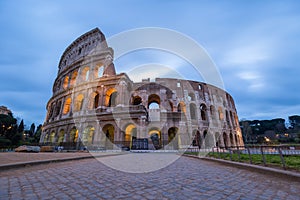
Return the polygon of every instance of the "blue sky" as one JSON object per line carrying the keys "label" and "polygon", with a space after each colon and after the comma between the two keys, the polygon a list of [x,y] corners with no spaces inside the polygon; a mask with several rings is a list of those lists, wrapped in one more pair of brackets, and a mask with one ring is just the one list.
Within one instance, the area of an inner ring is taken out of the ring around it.
{"label": "blue sky", "polygon": [[[43,123],[46,113],[46,104],[52,93],[52,86],[57,73],[59,59],[64,50],[71,42],[84,33],[96,27],[100,28],[107,38],[126,30],[144,27],[159,27],[171,29],[182,33],[192,38],[205,48],[218,68],[224,81],[225,89],[234,97],[240,119],[270,119],[278,117],[286,118],[290,115],[300,114],[300,95],[299,91],[300,81],[300,11],[300,3],[295,1],[151,1],[27,1],[1,0],[0,5],[0,23],[1,27],[0,36],[0,65],[1,69],[0,90],[0,105],[4,105],[10,108],[16,117],[25,119],[26,125]],[[151,62],[146,50],[143,54],[132,54],[125,58],[127,66]],[[173,60],[171,55],[149,52],[154,61]],[[116,64],[117,72],[127,71],[120,59]],[[189,79],[195,79],[191,73],[184,76]],[[184,69],[179,67],[177,72],[184,73]]]}

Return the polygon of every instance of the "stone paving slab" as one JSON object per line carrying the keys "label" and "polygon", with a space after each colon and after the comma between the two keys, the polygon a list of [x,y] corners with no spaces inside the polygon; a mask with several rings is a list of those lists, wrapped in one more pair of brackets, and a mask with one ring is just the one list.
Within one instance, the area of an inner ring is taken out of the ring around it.
{"label": "stone paving slab", "polygon": [[93,155],[87,152],[80,152],[70,153],[72,152],[64,153],[47,153],[43,152],[37,153],[33,153],[11,152],[7,152],[5,153],[0,153],[0,168],[1,170],[6,169],[25,166],[27,165],[44,164],[42,163],[57,162],[63,161],[76,160],[90,158],[115,155],[120,154],[117,152],[105,152],[93,153]]}
{"label": "stone paving slab", "polygon": [[[190,199],[194,200],[209,199],[217,200],[218,199],[239,199],[243,200],[260,199],[265,200],[270,199],[275,200],[288,199],[295,200],[300,199],[300,186],[299,182],[271,176],[229,166],[225,166],[219,163],[213,162],[182,156],[167,167],[148,173],[127,173],[110,168],[97,160],[105,160],[110,157],[105,157],[97,159],[85,159],[81,160],[46,164],[33,166],[28,168],[22,168],[0,171],[0,199],[6,199],[10,200],[19,199],[174,199],[183,200]],[[128,155],[112,156],[112,158],[118,158],[124,162],[131,162],[131,158]],[[170,154],[159,155],[165,156],[167,160]],[[154,155],[153,160],[158,156]],[[143,153],[137,156],[143,156]],[[153,155],[147,154],[148,157]]]}

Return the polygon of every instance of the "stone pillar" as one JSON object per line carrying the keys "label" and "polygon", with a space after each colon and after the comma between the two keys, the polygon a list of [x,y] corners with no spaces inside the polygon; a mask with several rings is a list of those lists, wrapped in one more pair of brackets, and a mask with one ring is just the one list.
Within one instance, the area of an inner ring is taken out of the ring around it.
{"label": "stone pillar", "polygon": [[101,139],[100,128],[101,130],[100,125],[100,120],[95,120],[96,122],[96,124],[94,128],[95,128],[93,143],[95,145],[99,146],[100,144]]}
{"label": "stone pillar", "polygon": [[180,121],[179,124],[178,138],[179,148],[186,148],[186,147],[188,144],[188,134],[186,124],[184,121]]}

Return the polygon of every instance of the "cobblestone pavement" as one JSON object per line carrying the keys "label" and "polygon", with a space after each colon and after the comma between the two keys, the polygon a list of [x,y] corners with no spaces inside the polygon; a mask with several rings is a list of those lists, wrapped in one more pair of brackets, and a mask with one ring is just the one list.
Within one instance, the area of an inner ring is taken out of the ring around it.
{"label": "cobblestone pavement", "polygon": [[[21,169],[13,169],[0,172],[0,199],[90,199],[194,199],[196,200],[203,199],[288,199],[295,200],[300,199],[300,183],[292,180],[276,178],[272,176],[226,166],[220,164],[187,157],[182,157],[167,167],[154,172],[137,174],[133,173],[127,173],[110,168],[94,159],[89,159],[47,164],[28,167]],[[122,157],[123,155],[113,157]]]}
{"label": "cobblestone pavement", "polygon": [[4,165],[11,164],[27,162],[40,161],[55,159],[75,158],[89,156],[92,154],[83,152],[77,153],[48,153],[42,152],[36,153],[32,153],[12,152],[8,152],[6,153],[0,153],[0,165]]}

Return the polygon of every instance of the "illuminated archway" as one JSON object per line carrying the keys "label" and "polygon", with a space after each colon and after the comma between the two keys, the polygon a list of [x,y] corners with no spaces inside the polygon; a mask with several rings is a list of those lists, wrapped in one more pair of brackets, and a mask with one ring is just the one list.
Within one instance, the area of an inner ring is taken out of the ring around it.
{"label": "illuminated archway", "polygon": [[91,126],[89,126],[85,128],[83,132],[81,140],[85,146],[90,145],[93,143],[94,133],[95,132],[95,128]]}
{"label": "illuminated archway", "polygon": [[109,107],[113,107],[117,105],[117,97],[118,93],[116,89],[115,88],[111,88],[107,90],[105,98],[105,105]]}
{"label": "illuminated archway", "polygon": [[70,86],[74,86],[76,84],[76,80],[78,73],[77,71],[74,71],[71,77],[70,84]]}
{"label": "illuminated archway", "polygon": [[128,124],[125,129],[124,138],[125,146],[130,147],[131,147],[132,138],[133,139],[137,137],[137,130],[136,126],[132,124]]}
{"label": "illuminated archway", "polygon": [[177,107],[177,111],[180,112],[186,113],[186,107],[184,102],[180,102]]}
{"label": "illuminated archway", "polygon": [[76,143],[78,138],[78,131],[76,127],[73,127],[70,132],[70,135],[69,142],[74,143]]}
{"label": "illuminated archway", "polygon": [[63,109],[63,113],[64,115],[69,113],[70,112],[71,104],[72,102],[70,101],[72,101],[71,98],[72,97],[68,97],[65,101],[64,108]]}
{"label": "illuminated archway", "polygon": [[83,103],[84,97],[84,95],[82,94],[80,94],[76,97],[74,107],[74,111],[78,111],[82,110]]}
{"label": "illuminated archway", "polygon": [[160,149],[161,147],[161,131],[157,128],[151,128],[148,133],[152,142],[152,143],[155,148],[156,149]]}
{"label": "illuminated archway", "polygon": [[49,140],[51,143],[55,143],[56,141],[55,133],[56,135],[55,131],[52,131],[50,134]]}
{"label": "illuminated archway", "polygon": [[64,78],[63,87],[65,89],[67,89],[69,84],[69,76],[67,76]]}
{"label": "illuminated archway", "polygon": [[220,107],[218,108],[219,120],[223,121],[224,120],[224,116],[223,112],[222,107]]}
{"label": "illuminated archway", "polygon": [[60,143],[64,142],[65,133],[64,129],[61,129],[59,132],[58,137],[58,141],[56,142]]}

